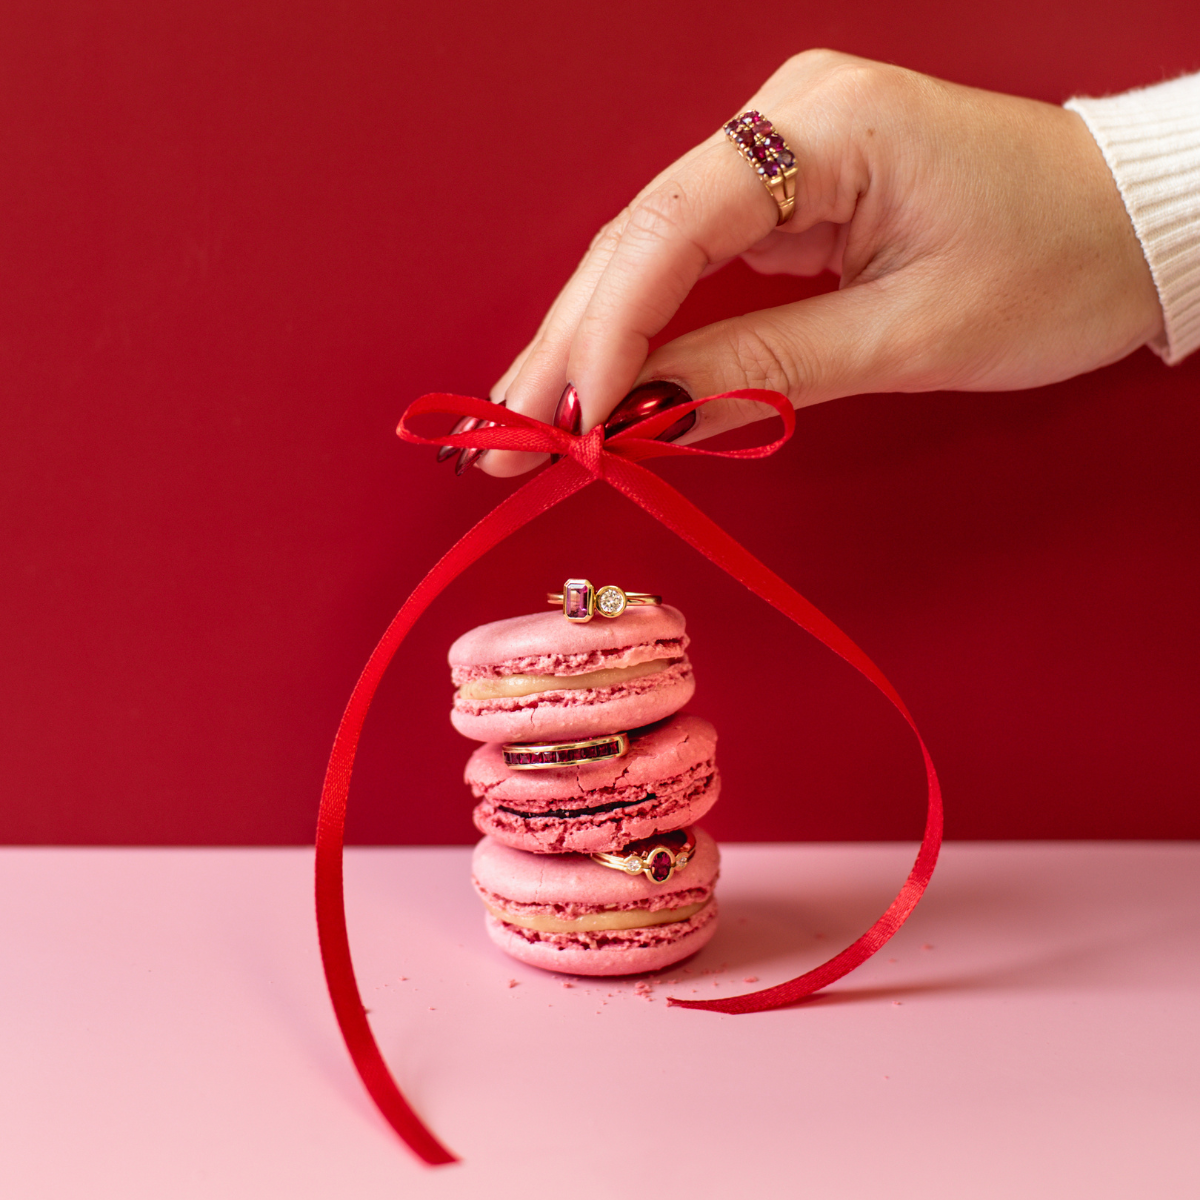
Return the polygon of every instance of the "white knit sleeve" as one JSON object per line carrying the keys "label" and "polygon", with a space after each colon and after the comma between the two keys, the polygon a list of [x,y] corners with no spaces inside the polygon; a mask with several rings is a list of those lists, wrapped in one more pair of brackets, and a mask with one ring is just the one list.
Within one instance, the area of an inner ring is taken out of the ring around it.
{"label": "white knit sleeve", "polygon": [[1200,73],[1142,89],[1103,99],[1073,98],[1064,106],[1080,115],[1096,140],[1115,179],[1150,268],[1164,312],[1165,333],[1153,347],[1168,363],[1177,363],[1200,345]]}

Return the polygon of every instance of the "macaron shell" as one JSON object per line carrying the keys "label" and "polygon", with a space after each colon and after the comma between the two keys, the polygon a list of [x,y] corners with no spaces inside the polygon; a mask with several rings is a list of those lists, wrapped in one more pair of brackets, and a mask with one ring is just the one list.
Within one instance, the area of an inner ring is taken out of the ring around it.
{"label": "macaron shell", "polygon": [[656,657],[672,657],[686,649],[685,619],[680,611],[668,605],[631,608],[615,620],[597,617],[587,623],[568,622],[557,609],[487,623],[466,633],[454,642],[447,656],[457,683],[474,675],[479,670],[507,665],[506,673],[556,674],[578,673],[603,667],[629,665]]}
{"label": "macaron shell", "polygon": [[[720,794],[720,779],[715,764],[716,730],[703,718],[683,713],[635,735],[624,758],[543,770],[512,770],[504,764],[501,744],[492,743],[479,747],[468,761],[464,778],[479,801],[472,816],[480,831],[507,845],[535,853],[591,853],[616,850],[633,841],[693,824],[713,806]],[[578,813],[571,816],[537,816],[543,810]],[[615,802],[621,807],[604,809]]]}
{"label": "macaron shell", "polygon": [[578,975],[607,976],[645,973],[670,966],[697,952],[710,940],[716,931],[718,914],[715,899],[706,906],[703,921],[677,922],[681,926],[689,926],[689,931],[671,936],[672,925],[652,927],[659,939],[653,944],[640,945],[633,941],[617,942],[593,948],[582,942],[576,945],[557,945],[553,942],[527,939],[512,926],[506,925],[485,911],[485,924],[492,941],[503,951],[519,961],[547,970]]}
{"label": "macaron shell", "polygon": [[661,720],[684,708],[694,695],[695,683],[690,664],[685,660],[656,673],[609,688],[548,691],[514,699],[464,700],[456,695],[451,714],[452,725],[465,736],[483,742],[569,740],[635,728]]}
{"label": "macaron shell", "polygon": [[690,825],[704,816],[716,802],[720,793],[719,775],[713,773],[711,786],[680,798],[679,802],[663,804],[657,797],[638,805],[594,816],[587,819],[523,818],[500,810],[493,804],[478,804],[472,814],[474,824],[479,831],[509,846],[533,853],[544,854],[614,852],[632,842]]}
{"label": "macaron shell", "polygon": [[688,866],[664,885],[652,882],[643,874],[632,876],[623,871],[600,865],[584,854],[545,855],[528,853],[505,845],[487,836],[476,845],[472,859],[472,876],[478,888],[522,905],[575,906],[583,909],[620,907],[662,900],[678,890],[713,887],[719,872],[719,851],[716,842],[703,829],[694,829],[696,844]]}

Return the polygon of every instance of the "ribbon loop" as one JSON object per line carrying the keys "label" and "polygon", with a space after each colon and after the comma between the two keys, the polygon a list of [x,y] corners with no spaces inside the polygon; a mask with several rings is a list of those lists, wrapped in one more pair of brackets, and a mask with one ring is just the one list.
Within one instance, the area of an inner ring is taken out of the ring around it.
{"label": "ribbon loop", "polygon": [[[942,838],[942,793],[932,759],[911,715],[891,683],[858,646],[815,607],[656,474],[639,464],[646,458],[695,454],[732,458],[760,458],[774,453],[794,433],[795,419],[791,403],[779,393],[746,389],[693,401],[646,418],[606,441],[602,426],[580,436],[475,398],[433,393],[412,402],[398,426],[399,437],[416,444],[535,451],[559,456],[559,461],[520,487],[459,539],[418,584],[383,635],[358,680],[341,721],[326,772],[316,835],[316,914],[324,971],[335,1013],[350,1055],[369,1093],[393,1128],[418,1156],[431,1165],[456,1161],[412,1111],[393,1079],[370,1030],[353,969],[345,917],[342,865],[346,803],[357,744],[371,699],[393,655],[421,613],[468,566],[530,520],[601,478],[859,670],[890,700],[916,735],[926,771],[928,791],[926,825],[918,855],[902,888],[885,913],[851,945],[821,965],[792,980],[751,993],[710,1001],[668,1000],[671,1005],[731,1013],[757,1012],[797,1002],[844,976],[880,949],[903,924],[921,897],[934,870]],[[783,421],[783,435],[769,444],[744,450],[719,452],[658,442],[654,438],[687,411],[722,398],[750,399],[773,407]],[[427,439],[410,428],[410,418],[429,413],[482,418],[492,425],[467,433]]]}
{"label": "ribbon loop", "polygon": [[573,438],[569,452],[571,457],[595,479],[603,478],[604,431],[602,426],[596,426],[588,434]]}

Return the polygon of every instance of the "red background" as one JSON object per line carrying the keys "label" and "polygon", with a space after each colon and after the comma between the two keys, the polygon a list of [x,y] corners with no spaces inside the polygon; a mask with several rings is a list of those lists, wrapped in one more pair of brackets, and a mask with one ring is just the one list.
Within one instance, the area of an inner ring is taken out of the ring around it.
{"label": "red background", "polygon": [[[969,83],[1049,99],[1127,88],[1200,66],[1200,13],[1193,0],[967,5],[942,1],[775,6],[767,18],[705,0],[593,5],[213,2],[195,5],[9,2],[0,17],[0,367],[3,376],[1,838],[14,842],[291,843],[311,837],[323,764],[354,677],[393,611],[439,553],[512,486],[472,472],[461,481],[391,433],[405,402],[427,390],[483,393],[523,343],[595,229],[654,172],[729,117],[788,52],[826,44]],[[944,777],[951,837],[1193,837],[1200,832],[1196,613],[1200,356],[1173,370],[1143,351],[1106,371],[1029,394],[861,397],[802,412],[795,441],[766,464],[667,463],[662,472],[843,626],[884,667],[916,715]],[[445,647],[471,624],[527,610],[569,573],[661,591],[688,611],[700,686],[693,707],[721,730],[727,796],[707,824],[725,839],[898,838],[919,833],[923,786],[915,742],[888,705],[856,675],[619,498],[598,487],[489,555],[424,617],[394,666],[366,728],[348,832],[358,842],[454,842],[473,838],[460,771],[470,746],[449,728]],[[699,286],[671,332],[830,285],[759,278],[736,266]]]}

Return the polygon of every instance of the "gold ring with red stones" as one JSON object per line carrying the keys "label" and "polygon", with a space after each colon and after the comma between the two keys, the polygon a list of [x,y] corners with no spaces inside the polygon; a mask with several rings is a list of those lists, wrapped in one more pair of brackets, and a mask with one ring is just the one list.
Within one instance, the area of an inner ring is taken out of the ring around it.
{"label": "gold ring with red stones", "polygon": [[778,224],[783,224],[793,215],[795,203],[795,177],[798,171],[796,156],[768,119],[755,110],[748,110],[725,124],[723,131],[739,152],[756,171],[779,208]]}
{"label": "gold ring with red stones", "polygon": [[[643,874],[654,883],[663,884],[669,881],[675,873],[686,867],[695,849],[696,842],[693,830],[689,827],[657,838],[684,836],[683,846],[670,846],[651,838],[626,846],[621,854],[607,853],[592,853],[591,858],[600,865],[623,871],[632,876]],[[633,849],[638,846],[645,847],[639,850]]]}
{"label": "gold ring with red stones", "polygon": [[578,763],[602,761],[623,757],[629,750],[629,737],[624,731],[573,742],[508,743],[502,745],[502,755],[505,765],[514,770],[535,770],[574,765]]}
{"label": "gold ring with red stones", "polygon": [[627,607],[638,606],[654,606],[662,604],[662,596],[637,592],[627,592],[614,585],[606,585],[596,589],[587,579],[567,579],[561,592],[547,594],[547,603],[562,606],[563,614],[567,620],[577,623],[587,623],[597,614],[614,620],[624,613]]}

